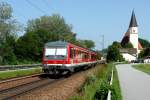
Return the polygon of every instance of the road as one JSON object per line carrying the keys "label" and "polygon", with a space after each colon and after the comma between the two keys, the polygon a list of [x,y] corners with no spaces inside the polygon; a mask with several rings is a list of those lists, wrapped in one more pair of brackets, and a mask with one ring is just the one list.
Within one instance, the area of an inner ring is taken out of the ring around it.
{"label": "road", "polygon": [[147,74],[143,72],[137,70],[130,66],[133,66],[130,64],[120,64],[122,65],[118,65],[116,66],[118,73],[121,89],[122,94],[123,98],[123,100],[150,100],[150,75]]}

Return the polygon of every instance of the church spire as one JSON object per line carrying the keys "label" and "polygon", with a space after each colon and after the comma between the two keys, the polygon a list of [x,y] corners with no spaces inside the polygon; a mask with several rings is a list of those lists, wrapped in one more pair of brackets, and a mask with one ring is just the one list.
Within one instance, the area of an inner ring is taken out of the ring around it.
{"label": "church spire", "polygon": [[132,27],[137,27],[138,26],[137,23],[134,11],[133,9],[131,19],[130,21],[129,28]]}

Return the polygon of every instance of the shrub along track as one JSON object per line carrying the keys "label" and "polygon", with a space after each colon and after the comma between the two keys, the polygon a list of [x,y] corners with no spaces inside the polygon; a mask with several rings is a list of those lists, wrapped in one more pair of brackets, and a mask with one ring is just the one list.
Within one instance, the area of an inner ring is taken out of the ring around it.
{"label": "shrub along track", "polygon": [[95,72],[96,72],[97,69],[102,67],[102,65],[97,65],[97,66],[87,70],[76,73],[69,77],[68,78],[62,79],[58,81],[56,81],[51,84],[45,86],[41,88],[34,89],[33,91],[29,91],[28,93],[26,92],[25,94],[18,96],[13,99],[17,100],[15,99],[21,100],[19,99],[24,100],[67,100],[73,95],[77,92],[77,91],[83,84],[84,83],[87,76]]}

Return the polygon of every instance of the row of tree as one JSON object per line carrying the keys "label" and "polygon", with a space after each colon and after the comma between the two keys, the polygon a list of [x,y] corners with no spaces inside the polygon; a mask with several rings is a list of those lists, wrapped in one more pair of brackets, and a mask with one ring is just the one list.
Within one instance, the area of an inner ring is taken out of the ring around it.
{"label": "row of tree", "polygon": [[148,48],[146,48],[141,51],[138,56],[140,58],[144,58],[148,56],[150,56],[150,47]]}
{"label": "row of tree", "polygon": [[140,42],[143,48],[143,50],[139,53],[138,57],[140,58],[144,58],[148,56],[150,56],[150,42],[144,39],[139,38],[139,42]]}
{"label": "row of tree", "polygon": [[47,42],[61,40],[61,41],[65,41],[73,43],[83,47],[91,49],[95,47],[95,45],[93,41],[91,40],[80,40],[76,39],[75,35],[73,34],[71,25],[68,25],[63,17],[57,14],[53,14],[52,16],[43,16],[39,18],[33,19],[28,21],[27,26],[25,29],[25,33],[23,36],[19,37],[18,37],[16,33],[22,28],[17,22],[17,21],[13,19],[12,13],[12,9],[10,5],[8,3],[4,2],[0,2],[0,65],[5,64],[13,64],[34,62],[40,62],[42,57],[42,49],[45,43]]}

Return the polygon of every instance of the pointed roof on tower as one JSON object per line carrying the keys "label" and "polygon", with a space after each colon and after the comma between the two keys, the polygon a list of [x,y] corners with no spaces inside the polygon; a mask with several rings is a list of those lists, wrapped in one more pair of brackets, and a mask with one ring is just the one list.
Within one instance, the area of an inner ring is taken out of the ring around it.
{"label": "pointed roof on tower", "polygon": [[129,28],[132,27],[137,27],[138,26],[135,15],[134,10],[132,12],[131,20],[130,21]]}

